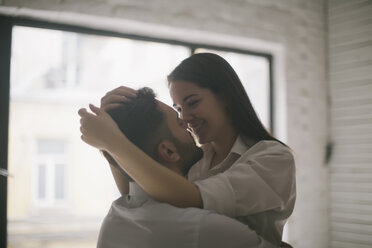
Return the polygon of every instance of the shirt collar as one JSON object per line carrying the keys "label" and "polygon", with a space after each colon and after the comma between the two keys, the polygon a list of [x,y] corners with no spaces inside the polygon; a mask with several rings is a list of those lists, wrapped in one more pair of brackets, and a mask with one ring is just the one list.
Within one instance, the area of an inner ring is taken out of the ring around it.
{"label": "shirt collar", "polygon": [[130,182],[129,189],[129,194],[125,196],[125,200],[126,204],[129,208],[136,208],[141,206],[150,199],[150,196],[135,182]]}
{"label": "shirt collar", "polygon": [[[229,153],[234,153],[240,155],[241,155],[248,150],[249,147],[244,143],[243,138],[239,135],[236,139]],[[211,157],[213,155],[214,151],[214,150],[211,144],[209,143],[206,144],[202,146],[202,148],[203,151],[207,157]]]}
{"label": "shirt collar", "polygon": [[144,198],[149,198],[149,195],[135,182],[130,182],[129,190],[129,194],[127,195],[132,196]]}
{"label": "shirt collar", "polygon": [[230,153],[234,153],[240,155],[240,156],[245,152],[248,150],[248,146],[244,143],[243,138],[239,135],[235,141],[230,151]]}

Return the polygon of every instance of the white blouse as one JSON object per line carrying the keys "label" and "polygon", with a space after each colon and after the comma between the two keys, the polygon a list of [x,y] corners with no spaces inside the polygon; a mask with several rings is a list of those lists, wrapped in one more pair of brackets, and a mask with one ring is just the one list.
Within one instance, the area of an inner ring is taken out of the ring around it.
{"label": "white blouse", "polygon": [[198,186],[201,193],[204,208],[235,218],[246,224],[258,234],[266,240],[274,244],[280,244],[284,225],[287,219],[291,214],[294,207],[296,196],[295,167],[294,159],[290,149],[278,142],[269,140],[261,141],[249,148],[245,145],[241,137],[238,137],[227,157],[218,165],[210,169],[210,165],[214,152],[211,145],[203,145],[204,157],[192,167],[188,175],[188,179],[192,181]]}

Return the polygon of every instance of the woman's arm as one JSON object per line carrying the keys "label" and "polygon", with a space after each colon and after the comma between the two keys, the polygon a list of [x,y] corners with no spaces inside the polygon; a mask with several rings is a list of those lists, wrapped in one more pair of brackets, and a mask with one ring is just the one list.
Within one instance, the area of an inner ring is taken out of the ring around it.
{"label": "woman's arm", "polygon": [[203,199],[203,208],[216,211],[218,213],[232,217],[252,215],[270,210],[290,213],[293,209],[296,196],[295,167],[294,159],[290,150],[278,142],[274,141],[264,141],[254,147],[255,151],[248,150],[229,168],[223,172],[205,179],[194,182],[198,187]]}
{"label": "woman's arm", "polygon": [[83,141],[99,149],[108,151],[123,170],[145,190],[150,196],[159,201],[168,203],[178,207],[195,207],[202,208],[203,204],[199,190],[197,186],[181,176],[155,161],[127,139],[123,133],[119,129],[116,124],[107,113],[90,104],[90,108],[94,114],[87,112],[85,108],[78,111],[81,118],[81,137]]}
{"label": "woman's arm", "polygon": [[101,151],[101,152],[108,162],[109,163],[112,174],[118,189],[121,194],[121,195],[125,195],[129,193],[129,182],[130,178],[125,172],[117,163],[108,152],[104,151]]}
{"label": "woman's arm", "polygon": [[[137,91],[125,86],[121,86],[107,92],[101,99],[101,104],[100,109],[107,112],[109,110],[121,106],[121,105],[131,101],[132,98],[136,96]],[[118,189],[122,195],[129,194],[129,185],[130,177],[126,173],[117,163],[107,151],[100,150],[102,154],[109,163],[111,171]]]}
{"label": "woman's arm", "polygon": [[127,178],[123,175],[120,172],[117,168],[110,164],[110,168],[116,184],[119,191],[121,195],[125,195],[129,194],[129,182]]}

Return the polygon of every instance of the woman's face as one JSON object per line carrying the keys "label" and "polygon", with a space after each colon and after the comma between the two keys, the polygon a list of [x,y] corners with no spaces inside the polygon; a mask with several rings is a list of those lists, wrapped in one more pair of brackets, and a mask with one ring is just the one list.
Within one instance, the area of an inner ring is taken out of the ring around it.
{"label": "woman's face", "polygon": [[197,138],[199,143],[203,144],[215,141],[227,128],[231,128],[231,123],[226,113],[225,104],[211,91],[205,88],[201,88],[192,82],[184,81],[170,82],[170,94],[172,98],[174,108],[178,111],[180,118],[186,122],[188,127]]}

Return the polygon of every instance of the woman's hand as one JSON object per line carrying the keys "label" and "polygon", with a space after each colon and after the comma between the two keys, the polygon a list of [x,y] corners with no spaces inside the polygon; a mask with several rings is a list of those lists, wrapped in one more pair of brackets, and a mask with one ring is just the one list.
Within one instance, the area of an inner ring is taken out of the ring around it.
{"label": "woman's hand", "polygon": [[[82,140],[88,144],[102,150],[108,151],[113,158],[121,168],[147,192],[151,196],[158,201],[168,203],[178,207],[203,207],[201,195],[197,186],[187,180],[187,179],[154,160],[126,138],[111,117],[103,110],[91,104],[89,106],[93,113],[89,113],[85,108],[79,110],[81,126]],[[127,189],[122,192],[126,193]]]}
{"label": "woman's hand", "polygon": [[124,136],[116,124],[110,116],[106,112],[99,108],[91,104],[89,106],[93,113],[89,113],[85,108],[79,109],[78,113],[81,117],[80,122],[81,126],[80,128],[81,134],[81,139],[88,144],[97,148],[101,150],[109,150],[109,146],[113,144],[115,139],[121,136]]}
{"label": "woman's hand", "polygon": [[107,92],[105,96],[101,98],[101,104],[100,108],[105,111],[115,108],[123,104],[124,103],[130,102],[132,99],[136,97],[137,93],[137,91],[131,88],[123,86],[118,87],[113,90],[108,92]]}

